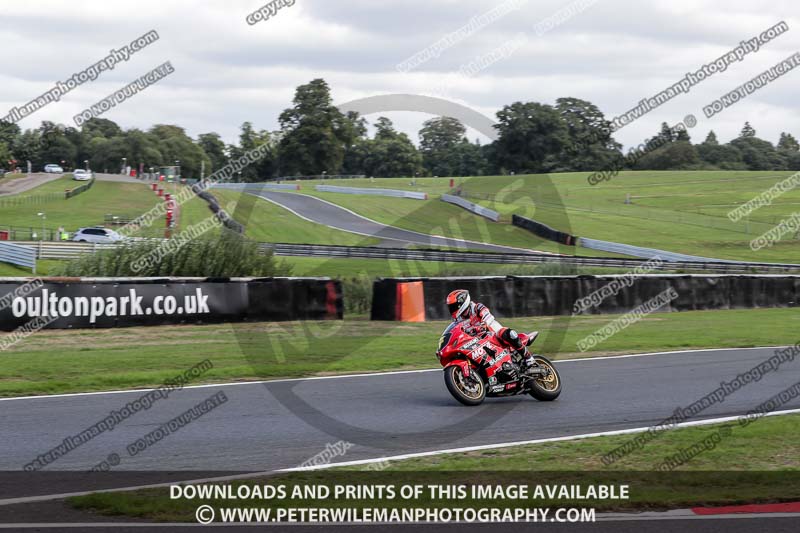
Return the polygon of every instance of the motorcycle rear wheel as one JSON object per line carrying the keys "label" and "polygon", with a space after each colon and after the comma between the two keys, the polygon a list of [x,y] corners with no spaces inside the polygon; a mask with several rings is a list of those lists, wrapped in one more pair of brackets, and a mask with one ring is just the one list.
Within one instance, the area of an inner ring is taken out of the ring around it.
{"label": "motorcycle rear wheel", "polygon": [[544,377],[533,380],[530,391],[531,396],[540,401],[552,401],[559,397],[562,389],[562,382],[559,373],[551,361],[544,357],[536,354],[534,357],[537,364],[549,370],[549,375]]}
{"label": "motorcycle rear wheel", "polygon": [[447,389],[456,400],[465,405],[474,406],[481,404],[484,400],[486,395],[486,386],[481,376],[474,371],[470,371],[469,377],[465,377],[462,372],[460,367],[456,366],[449,366],[444,371],[444,378]]}

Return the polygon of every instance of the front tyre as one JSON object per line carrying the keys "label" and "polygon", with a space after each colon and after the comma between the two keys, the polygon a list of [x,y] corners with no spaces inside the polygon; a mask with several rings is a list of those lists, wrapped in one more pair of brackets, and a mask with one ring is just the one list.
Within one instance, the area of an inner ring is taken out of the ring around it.
{"label": "front tyre", "polygon": [[444,369],[444,378],[446,386],[449,391],[454,398],[464,405],[473,406],[481,404],[485,398],[486,394],[485,384],[480,375],[471,370],[469,376],[464,376],[459,366],[451,366]]}
{"label": "front tyre", "polygon": [[533,380],[531,384],[530,395],[540,401],[553,401],[561,394],[562,385],[560,375],[551,361],[544,357],[536,354],[534,358],[538,366],[546,370],[546,374]]}

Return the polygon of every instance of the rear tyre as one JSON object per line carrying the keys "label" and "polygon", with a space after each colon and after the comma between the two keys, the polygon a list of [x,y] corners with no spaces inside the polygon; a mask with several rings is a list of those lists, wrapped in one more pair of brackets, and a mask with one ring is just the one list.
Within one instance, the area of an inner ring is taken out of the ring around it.
{"label": "rear tyre", "polygon": [[447,389],[456,400],[465,405],[474,406],[481,404],[485,398],[486,394],[486,389],[485,384],[481,376],[472,370],[469,376],[465,377],[462,372],[460,367],[456,366],[449,366],[444,371],[444,378]]}
{"label": "rear tyre", "polygon": [[530,395],[540,401],[552,401],[559,397],[562,387],[560,375],[551,361],[544,357],[536,354],[534,357],[537,364],[548,371],[547,375],[538,378],[533,380],[531,386]]}

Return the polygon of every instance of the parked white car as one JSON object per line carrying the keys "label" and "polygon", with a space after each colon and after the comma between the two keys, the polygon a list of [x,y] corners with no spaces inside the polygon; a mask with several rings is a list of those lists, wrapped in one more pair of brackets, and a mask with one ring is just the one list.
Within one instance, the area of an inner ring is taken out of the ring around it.
{"label": "parked white car", "polygon": [[47,173],[63,173],[64,171],[62,167],[58,165],[54,164],[49,164],[44,167],[44,172]]}
{"label": "parked white car", "polygon": [[90,228],[81,228],[76,232],[72,238],[72,241],[80,242],[99,243],[114,243],[124,240],[124,237],[115,231],[100,227],[94,227]]}
{"label": "parked white car", "polygon": [[92,177],[91,171],[87,171],[82,169],[76,169],[73,173],[73,179],[79,181],[90,181]]}

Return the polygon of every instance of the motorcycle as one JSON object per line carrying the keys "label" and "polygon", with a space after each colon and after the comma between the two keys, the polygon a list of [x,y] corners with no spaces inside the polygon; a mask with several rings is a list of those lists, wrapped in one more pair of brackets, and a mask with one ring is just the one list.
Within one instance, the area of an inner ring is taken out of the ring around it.
{"label": "motorcycle", "polygon": [[[444,368],[444,378],[447,389],[457,401],[465,405],[473,406],[481,404],[487,396],[496,397],[529,394],[539,401],[553,401],[561,394],[561,377],[551,361],[541,355],[533,354],[535,365],[523,373],[520,368],[520,363],[514,359],[519,357],[511,348],[503,346],[492,332],[470,330],[468,321],[457,321],[451,323],[442,333],[436,354],[440,363]],[[538,336],[538,332],[526,333],[518,333],[523,346],[530,346]]]}

